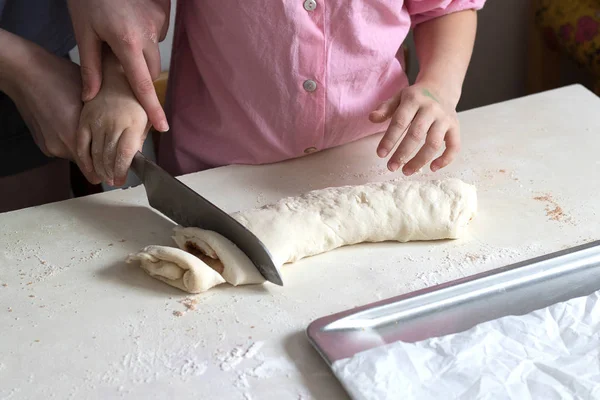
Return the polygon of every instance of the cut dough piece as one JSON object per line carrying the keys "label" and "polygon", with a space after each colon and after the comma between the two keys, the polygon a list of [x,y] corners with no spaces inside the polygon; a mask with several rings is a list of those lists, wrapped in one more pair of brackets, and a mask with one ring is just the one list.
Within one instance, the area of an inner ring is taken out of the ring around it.
{"label": "cut dough piece", "polygon": [[205,262],[209,265],[218,265],[215,269],[220,273],[227,282],[235,286],[242,284],[252,284],[263,283],[265,280],[248,257],[235,245],[232,242],[216,232],[189,227],[188,228],[176,227],[174,239],[178,246],[182,249],[201,258]]}
{"label": "cut dough piece", "polygon": [[196,256],[176,248],[163,246],[148,246],[138,253],[130,255],[127,259],[128,264],[135,261],[140,261],[140,265],[149,275],[158,279],[170,285],[191,293],[199,293],[225,282],[225,279],[216,271]]}
{"label": "cut dough piece", "polygon": [[285,198],[274,204],[257,209],[235,213],[231,215],[256,235],[270,251],[277,266],[296,261],[302,258],[326,252],[342,246],[368,242],[454,239],[460,237],[477,210],[476,188],[456,178],[439,181],[399,181],[367,184],[362,186],[349,186],[311,191],[299,197]]}
{"label": "cut dough piece", "polygon": [[[322,189],[310,192],[298,197],[285,198],[274,204],[257,209],[233,213],[233,217],[257,236],[269,250],[277,267],[347,245],[369,242],[453,239],[460,237],[477,210],[477,197],[475,187],[455,178],[441,181],[400,181]],[[163,274],[163,272],[171,274],[171,269],[154,269],[151,275],[181,289],[195,293],[209,289],[212,283],[206,277],[206,268],[223,276],[224,280],[234,285],[262,283],[263,279],[246,255],[230,241],[217,233],[196,228],[176,227],[174,239],[185,254],[195,258],[204,268],[187,268],[188,282],[185,286]],[[176,265],[189,264],[172,257],[171,262]]]}

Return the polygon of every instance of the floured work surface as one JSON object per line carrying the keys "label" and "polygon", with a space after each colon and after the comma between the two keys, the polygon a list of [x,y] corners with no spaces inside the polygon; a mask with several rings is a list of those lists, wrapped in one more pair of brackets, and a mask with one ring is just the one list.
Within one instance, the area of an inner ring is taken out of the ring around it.
{"label": "floured work surface", "polygon": [[[219,287],[203,295],[189,296],[148,276],[140,267],[124,264],[124,258],[148,244],[171,245],[173,224],[149,208],[142,188],[114,192],[0,215],[0,399],[41,398],[158,398],[239,400],[282,399],[347,399],[347,395],[307,340],[304,331],[310,322],[322,316],[410,292],[600,238],[598,159],[600,144],[600,99],[578,86],[460,113],[463,149],[458,159],[446,170],[433,174],[425,171],[411,179],[425,180],[455,177],[477,186],[480,210],[464,238],[454,241],[367,244],[338,249],[282,268],[285,286]],[[184,182],[227,212],[246,210],[315,189],[401,178],[386,171],[385,162],[375,156],[378,136],[286,163],[253,167],[237,166],[216,169],[184,177]]]}

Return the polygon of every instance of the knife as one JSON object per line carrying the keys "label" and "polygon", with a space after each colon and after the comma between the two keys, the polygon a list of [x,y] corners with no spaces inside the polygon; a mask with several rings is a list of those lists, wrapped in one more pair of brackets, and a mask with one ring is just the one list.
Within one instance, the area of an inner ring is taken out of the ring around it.
{"label": "knife", "polygon": [[150,206],[157,210],[178,224],[184,227],[195,227],[216,232],[233,242],[240,250],[246,254],[266,280],[283,287],[283,282],[279,270],[274,264],[268,250],[264,245],[254,234],[225,212],[204,198],[143,155],[140,151],[136,153],[132,162],[131,169],[143,183]]}

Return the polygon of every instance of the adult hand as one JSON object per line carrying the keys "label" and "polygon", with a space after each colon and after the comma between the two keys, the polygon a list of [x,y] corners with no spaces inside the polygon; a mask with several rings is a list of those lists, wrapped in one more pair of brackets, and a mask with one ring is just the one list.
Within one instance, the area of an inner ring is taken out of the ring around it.
{"label": "adult hand", "polygon": [[[391,118],[391,122],[378,147],[377,154],[383,158],[388,156],[397,145],[397,149],[390,158],[388,162],[388,169],[393,172],[401,167],[405,175],[410,176],[424,166],[433,159],[445,143],[445,151],[431,163],[430,169],[434,172],[450,164],[460,150],[460,133],[457,115],[454,107],[446,103],[429,89],[427,83],[418,83],[400,91],[397,95],[385,102],[369,115],[371,122],[381,123]],[[419,148],[421,149],[411,158],[412,154]]]}
{"label": "adult hand", "polygon": [[80,52],[81,70],[83,85],[82,100],[88,101],[94,98],[99,91],[102,83],[102,43],[107,43],[122,65],[130,85],[138,100],[146,112],[151,123],[159,131],[165,131],[169,129],[165,114],[156,95],[153,83],[160,73],[160,55],[158,42],[164,38],[168,29],[171,0],[67,0]]}
{"label": "adult hand", "polygon": [[30,68],[23,71],[7,93],[15,103],[20,113],[27,125],[36,143],[47,156],[69,159],[77,163],[88,180],[93,183],[99,183],[101,179],[92,171],[83,169],[82,164],[76,154],[77,142],[76,132],[82,107],[81,94],[81,83],[79,67],[75,64],[63,58],[51,54],[40,48],[31,48]]}

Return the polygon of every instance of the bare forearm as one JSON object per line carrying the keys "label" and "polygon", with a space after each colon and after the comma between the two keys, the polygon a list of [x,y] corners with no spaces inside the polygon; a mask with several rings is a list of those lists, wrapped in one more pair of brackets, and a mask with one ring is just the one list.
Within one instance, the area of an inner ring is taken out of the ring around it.
{"label": "bare forearm", "polygon": [[24,78],[23,74],[31,64],[31,60],[34,56],[35,50],[35,45],[7,31],[0,29],[0,91],[7,93],[10,96],[12,96],[18,85]]}
{"label": "bare forearm", "polygon": [[476,11],[468,10],[454,13],[425,22],[415,27],[414,34],[417,55],[420,65],[420,71],[416,82],[429,88],[451,106],[455,108],[461,96],[462,86],[471,57],[475,38],[477,22]]}

